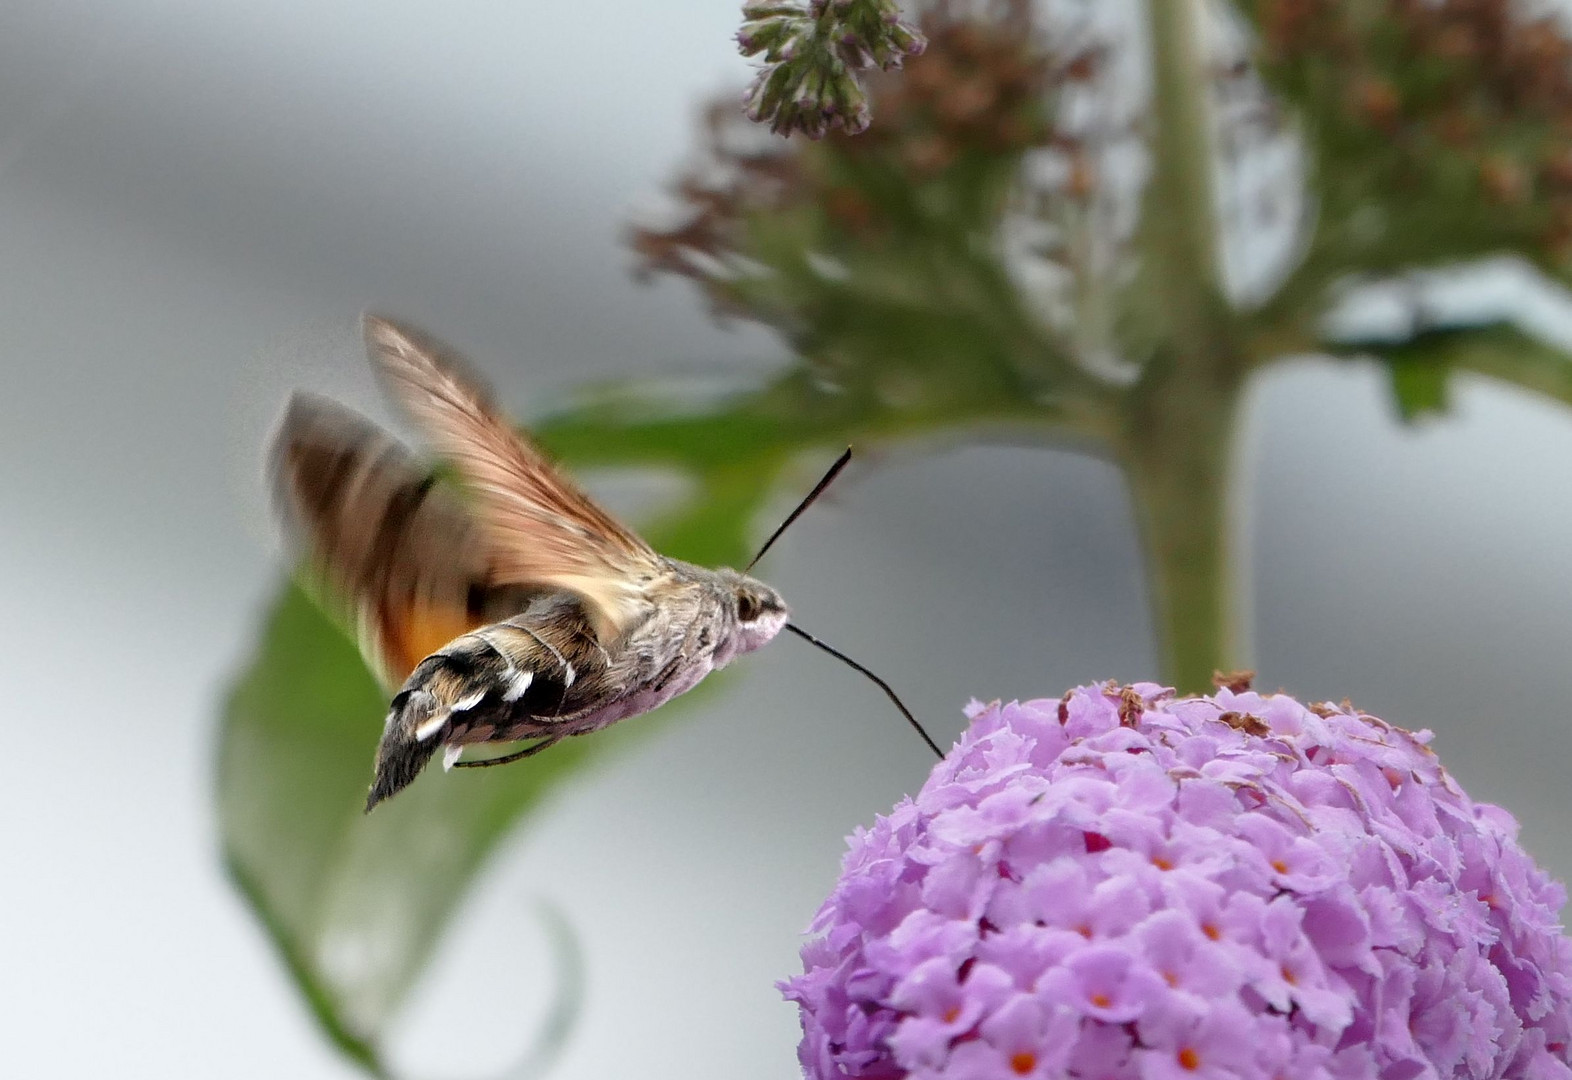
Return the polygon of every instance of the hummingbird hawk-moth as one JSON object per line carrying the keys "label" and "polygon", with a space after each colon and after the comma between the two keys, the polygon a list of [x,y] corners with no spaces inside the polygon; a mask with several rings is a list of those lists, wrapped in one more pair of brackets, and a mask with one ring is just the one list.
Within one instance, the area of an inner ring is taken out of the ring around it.
{"label": "hummingbird hawk-moth", "polygon": [[[364,655],[394,693],[377,751],[367,810],[410,784],[440,747],[445,767],[495,765],[536,754],[568,736],[584,734],[652,709],[695,686],[706,675],[790,629],[873,678],[920,729],[883,680],[788,622],[788,608],[777,590],[741,571],[708,569],[662,555],[595,503],[507,421],[483,388],[445,348],[409,327],[368,315],[363,325],[369,354],[394,396],[460,481],[446,482],[372,422],[331,400],[299,392],[292,397],[272,447],[272,465],[280,513],[330,593],[350,608]],[[473,743],[528,741],[528,746],[500,757],[465,762],[459,756]],[[849,450],[766,544],[765,550],[840,470]]]}

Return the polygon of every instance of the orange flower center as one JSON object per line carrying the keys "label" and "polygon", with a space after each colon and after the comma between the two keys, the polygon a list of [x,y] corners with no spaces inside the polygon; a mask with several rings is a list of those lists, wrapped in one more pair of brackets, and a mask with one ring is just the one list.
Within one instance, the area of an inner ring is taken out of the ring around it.
{"label": "orange flower center", "polygon": [[1025,1075],[1032,1071],[1036,1064],[1035,1054],[1025,1051],[1014,1053],[1010,1060],[1012,1070],[1019,1075]]}
{"label": "orange flower center", "polygon": [[1213,941],[1219,940],[1221,936],[1221,931],[1215,924],[1207,923],[1202,925],[1201,929],[1206,937]]}
{"label": "orange flower center", "polygon": [[1178,1064],[1187,1071],[1193,1071],[1199,1069],[1201,1062],[1200,1055],[1194,1048],[1187,1046],[1180,1049],[1177,1055]]}
{"label": "orange flower center", "polygon": [[954,1023],[959,1016],[961,1011],[959,1006],[951,1006],[943,1015],[943,1019],[945,1023]]}
{"label": "orange flower center", "polygon": [[1112,1000],[1107,994],[1101,993],[1094,993],[1090,998],[1090,1003],[1099,1008],[1107,1008],[1112,1005]]}
{"label": "orange flower center", "polygon": [[1288,874],[1289,868],[1284,860],[1279,859],[1271,861],[1271,866],[1278,874]]}

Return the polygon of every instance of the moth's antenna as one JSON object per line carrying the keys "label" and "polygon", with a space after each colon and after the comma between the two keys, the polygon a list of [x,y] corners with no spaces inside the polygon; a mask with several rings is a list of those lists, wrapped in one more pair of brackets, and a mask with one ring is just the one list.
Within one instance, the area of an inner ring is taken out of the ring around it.
{"label": "moth's antenna", "polygon": [[[942,760],[945,754],[906,707],[888,684],[868,669],[796,625],[788,622],[784,628],[840,660],[867,677],[881,688],[932,751]],[[826,479],[825,484],[846,460],[845,455]]]}
{"label": "moth's antenna", "polygon": [[[868,678],[881,688],[930,749],[942,760],[944,753],[886,682],[858,662],[797,626],[788,622],[784,628],[833,656]],[[766,541],[743,572],[750,571],[791,524],[822,494],[849,462],[852,455],[852,448],[848,447],[809,493]]]}
{"label": "moth's antenna", "polygon": [[811,491],[768,539],[743,571],[746,574],[764,555],[788,527],[818,498],[850,460],[853,451],[848,447]]}

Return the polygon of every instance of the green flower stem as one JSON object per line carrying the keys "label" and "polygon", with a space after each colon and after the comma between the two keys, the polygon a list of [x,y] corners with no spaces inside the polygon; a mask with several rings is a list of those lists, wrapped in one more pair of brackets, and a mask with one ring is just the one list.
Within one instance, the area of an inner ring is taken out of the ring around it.
{"label": "green flower stem", "polygon": [[1208,102],[1211,80],[1200,51],[1201,0],[1148,0],[1148,19],[1152,43],[1153,107],[1152,175],[1148,187],[1142,225],[1147,258],[1152,262],[1150,280],[1159,291],[1163,322],[1168,326],[1178,361],[1187,367],[1208,367],[1222,362],[1236,350],[1216,348],[1217,338],[1231,329],[1232,317],[1221,287],[1214,194],[1213,159]]}
{"label": "green flower stem", "polygon": [[1233,438],[1241,393],[1241,380],[1210,382],[1175,380],[1160,389],[1142,394],[1134,404],[1131,426],[1122,442],[1121,453],[1147,556],[1151,607],[1158,638],[1163,678],[1186,694],[1211,690],[1213,672],[1238,667],[1229,506]]}
{"label": "green flower stem", "polygon": [[1230,550],[1228,502],[1232,442],[1247,359],[1243,333],[1223,293],[1217,241],[1212,144],[1208,104],[1211,82],[1201,47],[1202,0],[1149,0],[1147,11],[1152,44],[1153,106],[1152,174],[1146,196],[1141,237],[1157,316],[1165,330],[1165,345],[1130,392],[1117,454],[1126,471],[1148,559],[1152,611],[1160,643],[1163,677],[1183,693],[1209,690],[1214,670],[1231,668],[1236,644]]}

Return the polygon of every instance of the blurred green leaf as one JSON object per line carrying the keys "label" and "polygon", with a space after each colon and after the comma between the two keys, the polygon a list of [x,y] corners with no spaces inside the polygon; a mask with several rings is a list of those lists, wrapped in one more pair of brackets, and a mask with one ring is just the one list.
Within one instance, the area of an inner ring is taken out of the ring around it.
{"label": "blurred green leaf", "polygon": [[1341,341],[1327,349],[1334,355],[1345,357],[1373,356],[1387,365],[1400,414],[1406,420],[1447,409],[1450,375],[1459,371],[1481,375],[1537,393],[1564,404],[1572,404],[1572,351],[1526,332],[1510,322],[1498,321],[1481,324],[1428,328],[1398,343]]}
{"label": "blurred green leaf", "polygon": [[386,700],[350,641],[298,588],[289,586],[268,615],[259,651],[229,696],[219,755],[218,804],[226,860],[234,880],[259,914],[320,1022],[342,1050],[381,1075],[381,1044],[389,1021],[425,964],[443,928],[489,851],[515,821],[537,808],[550,790],[624,737],[620,731],[590,740],[571,740],[521,767],[448,775],[431,769],[398,798],[369,816],[361,811]]}
{"label": "blurred green leaf", "polygon": [[1393,351],[1386,358],[1394,399],[1401,417],[1406,422],[1413,422],[1425,416],[1444,413],[1448,406],[1449,368],[1439,358],[1427,355],[1423,349],[1405,347]]}
{"label": "blurred green leaf", "polygon": [[[381,1050],[389,1026],[487,856],[512,827],[538,809],[552,789],[648,726],[647,721],[565,742],[523,765],[448,776],[429,768],[411,787],[370,815],[361,812],[387,700],[348,636],[293,583],[267,613],[257,652],[238,680],[224,707],[217,781],[220,826],[230,875],[258,914],[318,1020],[337,1046],[376,1075],[387,1074]],[[755,395],[730,399],[718,413],[684,416],[596,401],[541,425],[546,441],[566,456],[607,463],[676,467],[697,479],[689,497],[646,532],[668,554],[709,565],[742,563],[750,547],[749,527],[797,440],[815,441],[822,433],[766,420]]]}

